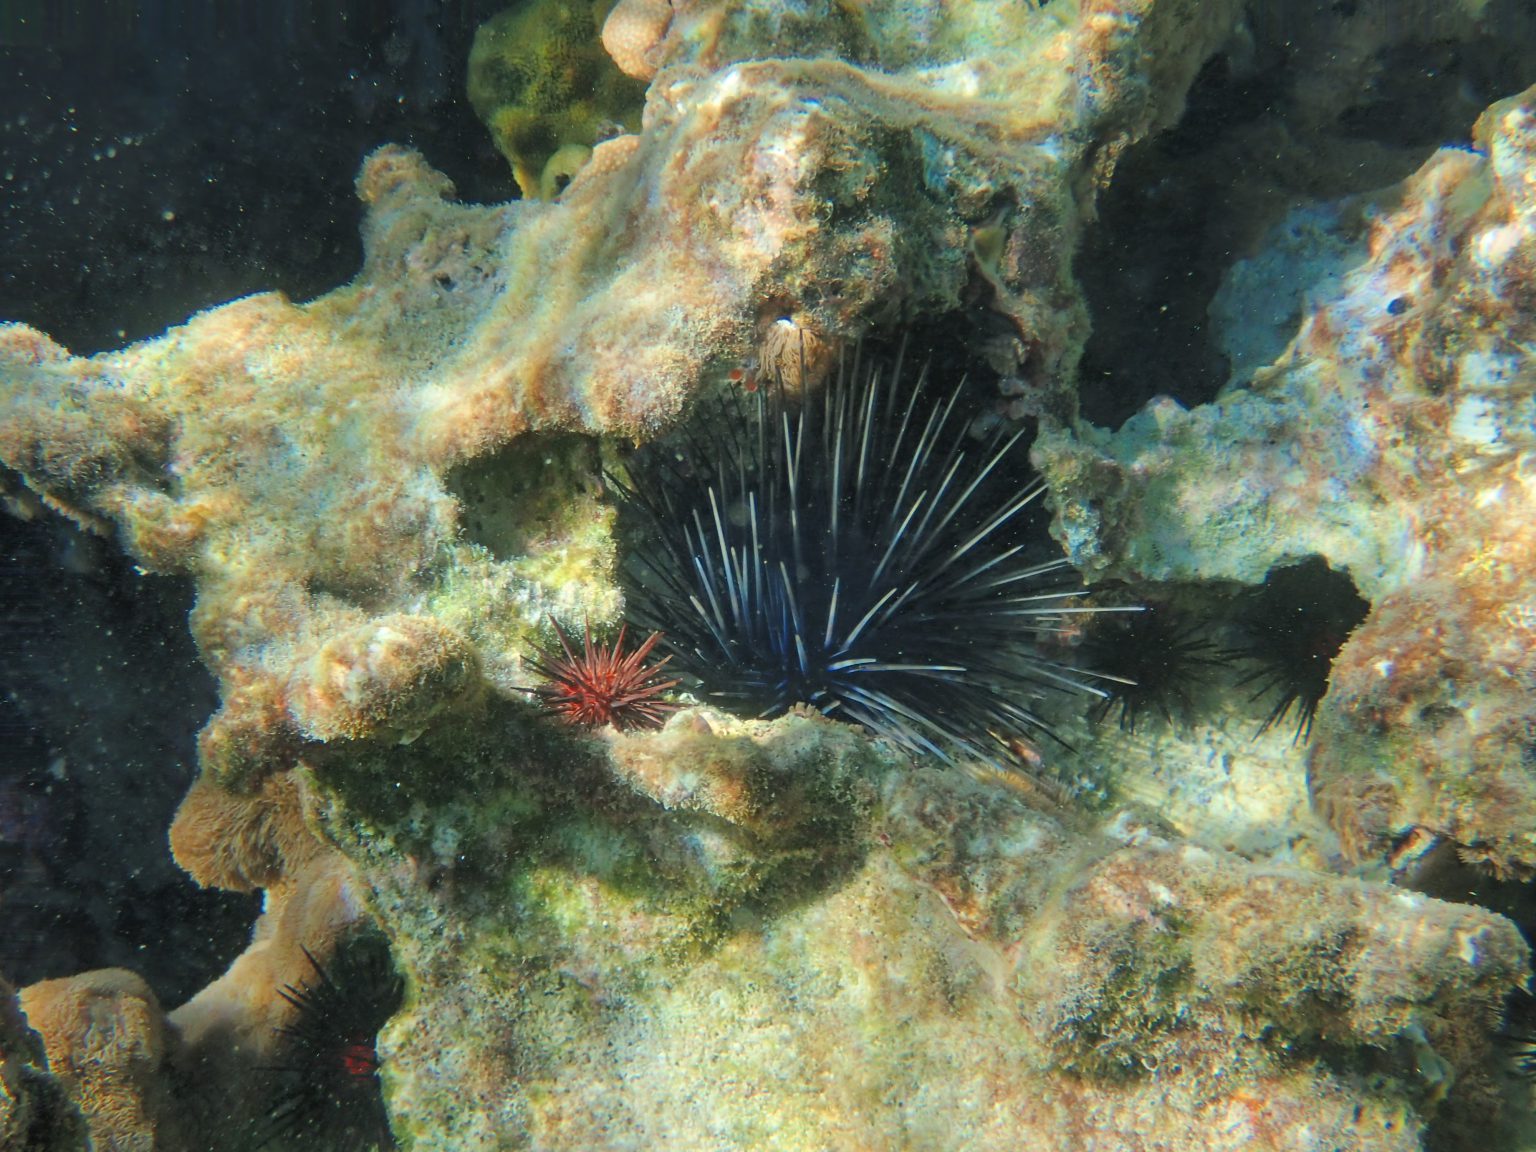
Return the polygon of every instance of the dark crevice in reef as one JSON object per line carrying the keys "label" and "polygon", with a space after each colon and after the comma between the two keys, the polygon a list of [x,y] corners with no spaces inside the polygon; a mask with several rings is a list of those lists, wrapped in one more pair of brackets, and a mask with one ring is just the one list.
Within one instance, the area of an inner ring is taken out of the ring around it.
{"label": "dark crevice in reef", "polygon": [[963,378],[981,390],[995,391],[997,374],[983,359],[980,350],[989,331],[1011,331],[1011,323],[986,306],[979,305],[923,319],[906,328],[884,337],[872,336],[864,339],[861,351],[864,361],[890,364],[901,353],[909,370],[914,371],[926,366],[934,380],[952,386]]}
{"label": "dark crevice in reef", "polygon": [[[1528,943],[1536,948],[1536,879],[1493,876],[1488,869],[1463,859],[1460,848],[1452,841],[1440,840],[1410,864],[1394,882],[1444,901],[1479,906],[1504,916],[1514,922]],[[1521,997],[1522,1013],[1530,1018],[1532,1034],[1536,1034],[1536,998]]]}
{"label": "dark crevice in reef", "polygon": [[1183,118],[1173,128],[1126,151],[1099,202],[1097,222],[1087,231],[1074,265],[1089,302],[1094,327],[1079,370],[1081,414],[1096,424],[1115,427],[1155,395],[1168,395],[1189,406],[1212,399],[1226,377],[1226,364],[1209,333],[1205,310],[1229,261],[1243,221],[1233,216],[1235,186],[1245,178],[1240,168],[1213,157],[1225,142],[1271,115],[1283,89],[1283,77],[1275,68],[1253,76],[1239,76],[1226,56],[1211,59],[1195,79]]}
{"label": "dark crevice in reef", "polygon": [[444,487],[459,501],[465,539],[486,548],[498,561],[538,555],[582,533],[603,488],[599,443],[595,437],[579,433],[541,432],[522,435],[498,451],[480,456],[450,471]]}
{"label": "dark crevice in reef", "polygon": [[[855,353],[863,364],[876,366],[881,372],[891,370],[900,359],[903,386],[912,387],[925,370],[934,394],[946,395],[960,387],[962,410],[979,416],[998,407],[1000,374],[988,361],[987,343],[1015,331],[1013,324],[981,300],[972,306],[925,318],[892,333],[867,336]],[[855,350],[848,349],[844,359],[851,371]],[[899,394],[904,397],[910,394],[903,389]]]}
{"label": "dark crevice in reef", "polygon": [[1202,67],[1178,124],[1127,149],[1098,202],[1098,220],[1086,232],[1074,263],[1090,307],[1094,327],[1079,368],[1081,415],[1099,426],[1116,427],[1156,395],[1168,395],[1187,406],[1212,400],[1230,374],[1221,336],[1206,312],[1229,266],[1265,247],[1266,235],[1293,208],[1382,190],[1412,174],[1439,145],[1466,145],[1475,119],[1489,104],[1536,82],[1536,11],[1524,0],[1491,0],[1473,24],[1449,10],[1419,36],[1380,3],[1272,4],[1251,8],[1245,35]]}
{"label": "dark crevice in reef", "polygon": [[97,539],[49,513],[28,521],[0,514],[0,908],[0,973],[17,985],[103,967],[126,967],[142,974],[167,1006],[178,1004],[217,975],[246,944],[261,898],[199,889],[172,860],[165,831],[196,770],[196,733],[217,704],[215,685],[200,664],[185,623],[193,594],[188,581],[139,574],[114,543]]}

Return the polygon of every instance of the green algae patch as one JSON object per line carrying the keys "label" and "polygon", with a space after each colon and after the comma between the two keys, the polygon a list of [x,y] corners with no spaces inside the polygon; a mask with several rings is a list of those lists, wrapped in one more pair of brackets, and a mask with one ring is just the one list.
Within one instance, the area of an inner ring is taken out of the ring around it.
{"label": "green algae patch", "polygon": [[627,924],[648,938],[644,950],[677,956],[711,948],[741,928],[827,891],[850,875],[867,851],[872,760],[853,731],[819,718],[791,717],[755,736],[703,731],[686,716],[665,732],[622,735],[571,730],[520,702],[489,697],[467,723],[438,725],[408,744],[354,746],[313,756],[309,776],[325,797],[331,836],[351,852],[366,852],[372,842],[416,861],[474,907],[496,908],[485,929],[521,936],[535,923],[546,950],[605,951],[605,939]]}
{"label": "green algae patch", "polygon": [[[593,528],[605,535],[608,521],[601,503],[602,483],[598,440],[594,437],[572,433],[532,433],[519,437],[500,450],[465,463],[451,472],[445,485],[461,504],[464,536],[489,550],[498,560],[529,560],[554,550],[570,550],[584,541],[594,547]],[[567,561],[582,572],[587,556]],[[599,572],[609,565],[595,564]]]}
{"label": "green algae patch", "polygon": [[623,74],[607,55],[599,37],[612,0],[523,0],[491,18],[477,30],[468,65],[467,95],[478,117],[487,127],[498,150],[508,161],[524,198],[553,200],[590,154],[591,147],[621,130],[637,130],[646,85]]}
{"label": "green algae patch", "polygon": [[1104,975],[1066,1004],[1056,1032],[1058,1063],[1065,1070],[1114,1083],[1153,1074],[1178,1046],[1179,1034],[1190,1030],[1193,1000],[1200,994],[1194,983],[1193,943],[1180,927],[1159,925],[1096,959]]}
{"label": "green algae patch", "polygon": [[[389,838],[397,849],[448,866],[493,868],[508,846],[534,833],[570,800],[571,782],[590,779],[597,770],[595,759],[582,742],[544,722],[532,705],[493,698],[481,701],[478,712],[457,723],[439,724],[409,743],[355,746],[332,752],[317,749],[308,761],[313,779],[350,819],[361,821]],[[550,763],[563,769],[563,781],[551,782]]]}
{"label": "green algae patch", "polygon": [[[611,588],[615,559],[612,509],[603,502],[602,466],[598,443],[594,437],[568,433],[539,433],[517,438],[501,450],[454,468],[445,484],[460,504],[464,544],[486,551],[496,561],[510,565],[512,579],[527,590],[524,601],[539,599],[564,609],[563,616],[582,605],[594,623],[611,621],[617,614],[617,599]],[[583,620],[579,617],[569,622],[579,627]]]}

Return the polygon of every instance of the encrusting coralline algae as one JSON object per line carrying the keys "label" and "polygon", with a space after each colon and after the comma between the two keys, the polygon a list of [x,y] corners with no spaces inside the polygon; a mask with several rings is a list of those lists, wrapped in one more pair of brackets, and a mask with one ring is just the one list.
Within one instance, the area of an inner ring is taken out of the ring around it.
{"label": "encrusting coralline algae", "polygon": [[[355,282],[305,305],[265,293],[201,313],[158,339],[84,359],[20,324],[0,328],[0,461],[46,504],[116,537],[147,570],[187,574],[199,591],[190,626],[222,697],[200,740],[201,773],[169,834],[177,860],[202,884],[267,893],[252,945],[223,978],[168,1014],[130,973],[90,972],[20,991],[48,1063],[2,1002],[0,1138],[73,1148],[61,1087],[102,1146],[247,1148],[276,1104],[263,1075],[294,1005],[281,997],[369,922],[383,928],[408,985],[404,1008],[378,1037],[385,1100],[400,1143],[417,1149],[1290,1148],[1413,1149],[1435,1131],[1486,1131],[1506,1101],[1491,1035],[1529,960],[1517,927],[1498,914],[1343,874],[1324,830],[1298,825],[1276,860],[1235,855],[1146,787],[1115,793],[1115,735],[1094,741],[1110,785],[1095,806],[907,760],[848,726],[797,711],[770,724],[687,707],[658,732],[575,734],[540,717],[525,661],[550,613],[572,631],[622,614],[602,461],[619,437],[653,435],[748,356],[765,319],[784,315],[832,339],[981,302],[999,323],[986,352],[1041,428],[1034,455],[1052,488],[1056,534],[1087,578],[1261,581],[1270,566],[1316,554],[1351,573],[1372,612],[1342,651],[1311,742],[1276,760],[1298,793],[1303,773],[1346,851],[1368,862],[1416,827],[1510,873],[1530,870],[1530,507],[1536,90],[1498,103],[1480,120],[1476,150],[1437,152],[1375,218],[1365,256],[1309,314],[1279,362],[1192,412],[1158,401],[1114,435],[1077,421],[1074,372],[1088,323],[1071,264],[1078,236],[1125,148],[1176,121],[1200,65],[1251,31],[1236,0],[826,4],[621,0],[602,40],[624,71],[649,83],[641,131],[601,141],[556,201],[470,207],[413,151],[380,148],[358,176],[368,258]],[[1407,3],[1403,26],[1441,19]]]}

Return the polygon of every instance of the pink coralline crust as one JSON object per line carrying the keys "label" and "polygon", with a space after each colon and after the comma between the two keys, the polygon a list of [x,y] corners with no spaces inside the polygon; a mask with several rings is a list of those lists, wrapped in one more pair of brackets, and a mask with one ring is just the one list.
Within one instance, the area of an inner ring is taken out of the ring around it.
{"label": "pink coralline crust", "polygon": [[1536,867],[1536,786],[1532,786],[1532,692],[1536,685],[1536,360],[1536,194],[1536,89],[1493,105],[1476,123],[1476,150],[1442,149],[1372,219],[1366,259],[1305,317],[1289,351],[1244,388],[1190,412],[1156,401],[1118,433],[1077,440],[1051,432],[1037,449],[1062,510],[1058,526],[1078,560],[1096,574],[1155,579],[1261,579],[1266,569],[1315,553],[1349,574],[1374,608],[1340,654],[1314,729],[1309,768],[1314,797],[1353,857],[1372,854],[1414,827],[1445,836],[1496,870],[1526,874]]}

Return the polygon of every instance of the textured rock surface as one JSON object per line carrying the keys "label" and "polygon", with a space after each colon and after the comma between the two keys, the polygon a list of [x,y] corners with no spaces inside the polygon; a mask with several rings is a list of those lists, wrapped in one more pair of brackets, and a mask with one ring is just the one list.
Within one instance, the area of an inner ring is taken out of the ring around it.
{"label": "textured rock surface", "polygon": [[69,1152],[86,1147],[86,1124],[77,1109],[69,1100],[64,1085],[48,1072],[47,1058],[41,1038],[27,1025],[12,987],[0,977],[0,1146],[18,1152]]}
{"label": "textured rock surface", "polygon": [[[761,308],[800,309],[825,330],[850,335],[873,321],[953,305],[970,276],[972,230],[1004,229],[982,274],[995,288],[1042,383],[1082,335],[1066,269],[1075,222],[1074,183],[1099,151],[1176,114],[1181,85],[1221,39],[1232,13],[1223,6],[1167,3],[1088,13],[1074,22],[1020,5],[984,19],[963,5],[933,5],[915,25],[897,9],[871,8],[850,60],[736,60],[810,36],[822,14],[810,10],[769,34],[756,10],[702,5],[679,13],[674,64],[652,85],[643,134],[608,141],[559,204],[474,208],[445,202],[452,189],[411,154],[386,150],[370,160],[358,184],[368,210],[368,261],[357,283],[304,307],[261,295],[201,315],[166,338],[82,362],[26,328],[5,331],[5,462],[74,511],[116,517],[130,550],[152,569],[189,571],[199,580],[198,641],[225,683],[226,725],[246,757],[283,673],[384,605],[401,605],[473,560],[454,544],[463,513],[443,481],[450,467],[488,454],[529,430],[563,427],[620,432],[668,419],[713,358],[741,351]],[[575,588],[525,576],[507,591],[567,616],[612,613],[590,585],[601,578],[601,547],[584,543],[592,512],[540,549],[597,547],[596,564],[578,565]]]}
{"label": "textured rock surface", "polygon": [[[683,5],[669,23],[641,134],[605,141],[557,204],[454,205],[451,186],[412,153],[385,148],[368,160],[357,186],[367,211],[365,268],[353,284],[304,306],[262,294],[201,314],[163,338],[84,360],[21,325],[0,329],[0,459],[67,512],[115,521],[124,544],[146,568],[189,573],[199,586],[193,634],[220,682],[224,706],[203,735],[204,768],[235,783],[290,764],[304,740],[398,739],[398,729],[448,705],[472,650],[503,689],[520,680],[517,652],[551,609],[571,626],[615,615],[610,544],[595,452],[550,451],[549,431],[632,432],[668,421],[709,370],[741,357],[763,316],[791,314],[830,336],[957,305],[968,285],[991,296],[1004,325],[996,353],[1028,377],[1042,404],[1071,403],[1056,370],[1076,353],[1084,323],[1068,272],[1084,180],[1104,177],[1124,142],[1177,115],[1183,87],[1231,29],[1234,4],[1142,3],[1093,5],[1075,18],[1031,6],[873,6],[856,18],[835,5],[775,16],[750,5]],[[333,660],[405,614],[428,644],[392,644],[343,670]],[[846,59],[783,57],[819,37],[827,19],[844,28]]]}
{"label": "textured rock surface", "polygon": [[[222,707],[202,736],[203,769],[234,788],[291,765],[306,741],[397,739],[471,688],[473,655],[498,688],[520,684],[519,656],[531,625],[552,610],[572,625],[616,613],[596,454],[534,434],[547,430],[625,431],[666,421],[711,364],[741,353],[763,312],[793,311],[829,333],[852,334],[873,321],[953,305],[975,275],[1014,324],[1010,354],[1045,392],[1082,332],[1067,270],[1081,178],[1108,165],[1114,147],[1176,114],[1181,88],[1232,18],[1224,6],[1165,3],[1088,11],[1075,21],[1024,6],[983,14],[937,3],[921,15],[873,7],[842,60],[742,59],[795,48],[817,28],[818,9],[767,27],[754,7],[679,8],[642,134],[606,142],[559,204],[476,208],[448,203],[451,188],[412,154],[386,148],[367,163],[357,188],[368,209],[366,266],[355,284],[305,306],[260,295],[200,315],[164,338],[84,361],[20,325],[0,331],[0,458],[58,507],[90,522],[115,521],[124,544],[146,568],[190,573],[199,588],[193,632],[221,687]],[[359,650],[406,618],[422,642]]]}
{"label": "textured rock surface", "polygon": [[1533,461],[1536,457],[1536,337],[1531,302],[1536,286],[1536,95],[1535,90],[1492,106],[1477,123],[1477,150],[1443,149],[1369,217],[1362,262],[1326,285],[1281,360],[1213,403],[1188,411],[1157,401],[1115,434],[1089,428],[1048,432],[1035,451],[1056,491],[1060,534],[1075,562],[1091,573],[1130,579],[1259,581],[1269,568],[1317,554],[1349,574],[1374,609],[1340,654],[1309,760],[1314,796],[1352,853],[1365,854],[1416,826],[1446,836],[1497,868],[1524,872],[1536,865],[1536,777],[1531,776],[1531,691],[1536,681]]}
{"label": "textured rock surface", "polygon": [[139,976],[121,969],[106,969],[58,980],[43,981],[21,990],[20,1001],[28,1022],[42,1037],[51,1067],[84,1117],[92,1147],[139,1152],[180,1148],[182,1136],[170,1103],[171,1087],[165,1074],[168,1039],[164,1015],[153,993]]}
{"label": "textured rock surface", "polygon": [[[384,1034],[394,1118],[418,1148],[732,1147],[1209,1148],[1418,1148],[1425,1119],[1448,1108],[1458,1116],[1496,1100],[1488,1037],[1505,991],[1525,972],[1526,948],[1511,924],[1494,914],[1374,885],[1272,867],[1167,841],[1123,817],[1102,832],[960,774],[887,763],[851,731],[809,716],[750,726],[699,710],[678,715],[661,734],[628,735],[553,757],[509,725],[501,745],[514,755],[504,767],[471,769],[486,753],[473,747],[440,759],[470,793],[405,830],[379,799],[366,812],[332,808],[324,822],[360,858],[413,858],[421,867],[384,882],[377,903],[418,983],[416,1001]],[[383,824],[402,830],[387,840],[368,830]]]}
{"label": "textured rock surface", "polygon": [[[1517,496],[1528,461],[1510,418],[1530,381],[1450,351],[1451,340],[1496,340],[1481,318],[1525,278],[1528,109],[1515,101],[1484,120],[1490,157],[1444,152],[1381,221],[1371,263],[1348,277],[1281,364],[1208,410],[1156,407],[1117,438],[1070,426],[1085,317],[1069,262],[1093,196],[1133,140],[1176,119],[1192,77],[1237,28],[1238,4],[1184,0],[890,4],[626,3],[606,29],[624,70],[651,81],[641,133],[605,141],[556,203],[468,207],[413,152],[382,148],[363,167],[368,261],[355,283],[303,306],[266,294],[203,313],[161,339],[85,360],[25,327],[0,328],[0,460],[60,510],[115,529],[145,567],[188,573],[199,589],[190,624],[223,698],[201,741],[202,772],[171,832],[175,856],[200,883],[267,892],[267,914],[231,972],[170,1016],[167,1065],[199,1078],[185,1121],[222,1096],[247,1123],[264,1107],[251,1076],[287,1019],[278,990],[372,913],[392,939],[412,994],[381,1040],[392,1119],[416,1149],[956,1148],[1418,1147],[1427,1124],[1497,1111],[1490,1033],[1529,959],[1514,925],[1490,912],[1184,845],[1131,809],[1066,807],[1024,779],[984,783],[899,762],[851,729],[797,713],[766,726],[688,710],[655,735],[577,737],[546,724],[525,697],[527,640],[550,611],[571,627],[618,615],[601,440],[659,429],[784,319],[831,343],[916,316],[962,311],[1018,411],[1040,417],[1064,538],[1089,574],[1256,580],[1276,557],[1318,552],[1349,568],[1378,609],[1440,554],[1392,551],[1442,520],[1483,532]],[[1377,834],[1346,788],[1365,776],[1345,747],[1344,667],[1316,742],[1314,783],[1355,846]],[[1512,538],[1491,589],[1525,581]],[[87,1043],[55,1027],[65,1064]]]}

